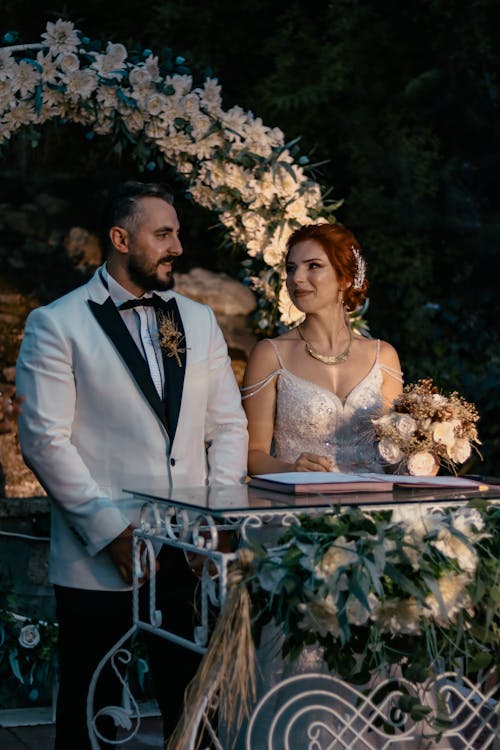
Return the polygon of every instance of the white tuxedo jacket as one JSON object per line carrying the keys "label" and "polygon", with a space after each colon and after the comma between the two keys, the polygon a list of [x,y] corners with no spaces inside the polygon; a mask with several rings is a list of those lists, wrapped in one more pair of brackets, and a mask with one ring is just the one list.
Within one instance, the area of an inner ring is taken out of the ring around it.
{"label": "white tuxedo jacket", "polygon": [[164,356],[166,401],[162,402],[152,382],[147,363],[135,345],[98,272],[88,283],[46,306],[35,309],[28,317],[16,368],[16,393],[26,396],[18,426],[23,457],[52,500],[50,581],[61,585],[89,589],[126,589],[104,547],[127,527],[131,513],[123,488],[138,488],[138,481],[177,487],[219,483],[239,483],[246,474],[247,448],[246,419],[222,334],[211,309],[173,292],[160,293],[185,335],[182,368],[173,357]]}

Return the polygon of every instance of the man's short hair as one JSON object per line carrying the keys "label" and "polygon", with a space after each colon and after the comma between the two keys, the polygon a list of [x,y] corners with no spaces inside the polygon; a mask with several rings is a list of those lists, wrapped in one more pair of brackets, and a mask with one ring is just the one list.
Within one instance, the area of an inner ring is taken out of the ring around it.
{"label": "man's short hair", "polygon": [[174,201],[172,192],[166,186],[158,183],[147,183],[131,180],[116,185],[111,192],[102,223],[101,234],[104,250],[108,250],[110,245],[109,232],[113,226],[121,226],[133,233],[140,215],[139,200],[146,197],[154,197],[159,198],[172,206]]}

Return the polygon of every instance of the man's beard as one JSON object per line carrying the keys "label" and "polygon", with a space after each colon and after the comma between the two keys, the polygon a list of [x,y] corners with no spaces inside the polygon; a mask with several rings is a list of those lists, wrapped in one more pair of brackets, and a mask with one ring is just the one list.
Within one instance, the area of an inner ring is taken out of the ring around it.
{"label": "man's beard", "polygon": [[[165,280],[159,279],[156,272],[157,267],[162,263],[153,266],[143,264],[137,256],[133,255],[129,255],[128,262],[128,274],[131,280],[139,287],[147,291],[166,291],[174,287],[174,280],[173,273]],[[174,258],[170,256],[162,260],[173,263]]]}

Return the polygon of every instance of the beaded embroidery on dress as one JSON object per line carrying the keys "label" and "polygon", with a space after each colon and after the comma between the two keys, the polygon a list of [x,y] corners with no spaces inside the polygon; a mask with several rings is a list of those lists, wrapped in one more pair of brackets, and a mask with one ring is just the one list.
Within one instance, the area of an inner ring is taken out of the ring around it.
{"label": "beaded embroidery on dress", "polygon": [[[298,376],[285,368],[275,342],[268,339],[273,347],[280,366],[262,381],[244,390],[249,392],[242,397],[249,398],[277,377],[277,397],[273,444],[273,455],[292,464],[303,451],[326,456],[332,461],[332,471],[349,472],[383,472],[376,448],[374,429],[370,418],[379,416],[382,410],[382,399],[381,390],[383,378],[382,367],[379,362],[379,340],[375,360],[369,372],[350,392],[344,402],[333,392]],[[387,371],[391,376],[400,378],[402,374]]]}

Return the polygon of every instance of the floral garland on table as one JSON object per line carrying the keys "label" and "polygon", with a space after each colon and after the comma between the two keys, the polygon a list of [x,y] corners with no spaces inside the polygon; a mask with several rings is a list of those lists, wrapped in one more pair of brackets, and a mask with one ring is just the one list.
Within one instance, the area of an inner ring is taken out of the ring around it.
{"label": "floral garland on table", "polygon": [[468,672],[494,665],[500,654],[500,571],[498,565],[498,545],[500,541],[500,508],[477,500],[466,507],[438,510],[404,505],[391,510],[365,512],[355,507],[315,518],[305,517],[288,531],[280,545],[269,553],[256,549],[251,585],[259,629],[272,618],[285,629],[284,653],[296,656],[313,639],[322,646],[330,669],[348,681],[364,682],[372,670],[398,664],[408,679],[420,683],[432,676],[437,664],[453,670],[459,657],[464,659]]}
{"label": "floral garland on table", "polygon": [[[432,708],[423,701],[423,692],[442,672],[462,672],[471,680],[480,683],[491,668],[500,677],[500,507],[483,500],[474,500],[464,506],[441,509],[405,504],[390,510],[337,509],[316,517],[305,515],[287,531],[276,547],[271,548],[256,544],[239,551],[240,561],[230,570],[236,585],[232,586],[212,640],[190,689],[186,705],[190,707],[178,726],[175,741],[168,748],[183,749],[182,737],[188,737],[196,707],[202,706],[209,691],[211,708],[221,706],[230,726],[238,726],[238,716],[249,711],[253,702],[254,644],[247,641],[250,624],[258,647],[266,625],[273,622],[282,636],[282,655],[293,661],[308,646],[319,646],[330,671],[352,685],[366,685],[375,673],[386,679],[402,677],[416,686],[418,697],[409,695],[402,686],[398,707],[415,721],[427,722],[426,739],[438,738],[449,721],[439,701]],[[226,678],[229,673],[235,676],[228,691]],[[234,654],[234,664],[227,664],[227,654]],[[236,617],[241,619],[237,628],[233,626]]]}
{"label": "floral garland on table", "polygon": [[[315,644],[321,647],[330,670],[352,684],[366,684],[375,670],[388,677],[394,667],[400,668],[403,676],[416,685],[426,683],[435,673],[461,669],[470,677],[490,668],[500,669],[500,565],[498,558],[500,539],[500,509],[483,501],[475,501],[466,507],[437,510],[405,505],[394,510],[365,512],[351,509],[314,518],[305,517],[288,531],[279,547],[269,551],[256,548],[252,574],[246,580],[251,592],[257,641],[265,624],[273,620],[284,633],[283,654],[295,658],[308,645]],[[416,700],[409,711],[416,720],[424,718],[428,711]],[[432,728],[439,729],[441,718],[438,712],[428,718]]]}
{"label": "floral garland on table", "polygon": [[[33,147],[38,143],[38,127],[51,120],[77,123],[89,128],[87,136],[105,135],[113,138],[115,150],[119,152],[130,146],[133,156],[147,169],[161,168],[164,163],[172,165],[187,184],[188,193],[195,202],[217,213],[232,242],[245,247],[248,257],[243,264],[243,274],[260,298],[256,319],[257,329],[272,334],[278,325],[289,326],[303,316],[292,304],[283,281],[283,264],[285,243],[292,231],[300,225],[327,220],[338,204],[325,207],[320,188],[306,173],[307,156],[295,157],[298,139],[286,144],[282,130],[264,125],[261,119],[237,106],[223,110],[220,87],[216,79],[209,78],[196,89],[182,58],[162,63],[150,50],[128,52],[124,45],[108,42],[105,47],[83,35],[71,21],[48,22],[40,44],[12,45],[13,33],[5,34],[4,42],[11,45],[0,50],[0,147],[19,131],[28,129]],[[358,327],[363,328],[359,313],[352,317]]]}
{"label": "floral garland on table", "polygon": [[441,464],[450,470],[456,472],[456,466],[468,460],[474,447],[478,453],[477,445],[480,445],[476,426],[479,416],[475,406],[464,400],[456,391],[446,396],[442,394],[430,378],[405,386],[403,393],[394,403],[394,410],[372,421],[378,441],[378,450],[382,459],[389,465],[395,465],[413,475],[429,475],[435,473]]}

